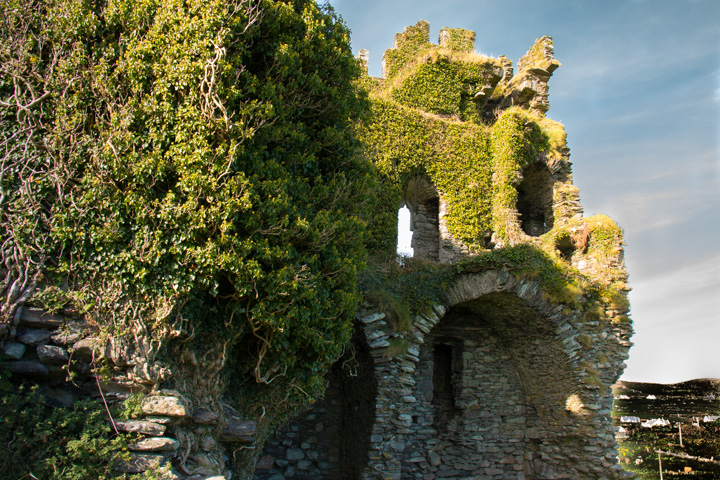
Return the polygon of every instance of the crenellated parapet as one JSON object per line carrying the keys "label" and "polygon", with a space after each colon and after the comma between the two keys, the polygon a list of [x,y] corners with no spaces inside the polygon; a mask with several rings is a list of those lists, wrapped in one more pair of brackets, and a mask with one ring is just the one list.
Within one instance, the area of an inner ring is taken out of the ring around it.
{"label": "crenellated parapet", "polygon": [[509,78],[505,77],[499,85],[495,97],[500,100],[497,104],[501,109],[514,105],[520,106],[541,114],[545,113],[549,110],[548,89],[548,82],[554,71],[561,65],[554,57],[552,38],[545,36],[538,40],[518,62],[517,74]]}
{"label": "crenellated parapet", "polygon": [[[456,115],[466,121],[474,116],[485,121],[497,116],[498,111],[513,106],[519,106],[537,114],[544,114],[549,109],[548,82],[553,73],[561,64],[554,57],[552,38],[547,36],[540,38],[518,62],[516,74],[513,70],[512,62],[503,55],[497,59],[475,54],[475,32],[464,29],[442,28],[440,32],[437,46],[429,41],[429,22],[422,20],[415,25],[406,27],[403,32],[396,34],[393,47],[383,53],[383,78],[389,81],[393,90],[400,89],[395,98],[402,103],[441,115]],[[443,69],[437,67],[438,62],[453,64],[455,72],[447,72],[444,78],[433,81],[428,72],[436,74]],[[363,57],[367,63],[368,50],[363,50]],[[456,104],[454,108],[447,105],[437,108],[442,103]],[[444,100],[430,99],[444,95]],[[465,111],[472,107],[472,114]],[[415,93],[411,95],[406,90],[410,90]],[[400,80],[392,82],[398,76]]]}

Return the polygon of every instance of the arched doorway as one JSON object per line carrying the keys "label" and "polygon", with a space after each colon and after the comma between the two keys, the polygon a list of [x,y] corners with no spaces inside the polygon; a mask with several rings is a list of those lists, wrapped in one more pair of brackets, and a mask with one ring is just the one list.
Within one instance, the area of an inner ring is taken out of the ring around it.
{"label": "arched doorway", "polygon": [[332,367],[328,377],[328,386],[323,398],[271,435],[258,459],[253,480],[283,479],[288,480],[360,480],[368,459],[371,432],[375,418],[375,407],[377,384],[373,362],[365,336],[361,329],[356,329],[351,343],[345,354]]}

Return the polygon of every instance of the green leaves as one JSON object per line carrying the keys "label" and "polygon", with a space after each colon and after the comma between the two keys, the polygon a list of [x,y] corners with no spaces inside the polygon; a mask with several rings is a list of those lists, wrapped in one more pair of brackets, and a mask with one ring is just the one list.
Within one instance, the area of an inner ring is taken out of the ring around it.
{"label": "green leaves", "polygon": [[[153,345],[165,347],[174,335],[196,335],[191,345],[201,356],[223,343],[231,363],[222,377],[237,380],[260,396],[285,398],[290,384],[298,387],[290,401],[304,402],[322,392],[321,376],[347,343],[357,294],[357,273],[362,267],[371,170],[360,154],[354,128],[368,102],[356,83],[361,71],[348,46],[349,32],[330,9],[308,0],[200,1],[111,0],[104,4],[83,0],[64,0],[52,3],[13,0],[2,11],[18,21],[3,31],[3,64],[16,62],[26,74],[56,54],[36,90],[50,92],[44,101],[40,128],[34,132],[51,162],[40,155],[18,161],[43,165],[43,175],[2,186],[16,194],[29,185],[46,212],[45,223],[23,227],[35,214],[3,223],[3,237],[11,230],[25,245],[46,244],[45,254],[57,259],[55,268],[44,272],[48,283],[70,284],[68,295],[105,331],[120,336],[132,325],[144,325]],[[0,82],[3,101],[13,90],[11,73],[4,68]],[[3,124],[16,129],[15,112],[3,106]],[[19,12],[31,4],[35,16],[23,19]],[[286,372],[271,383],[268,374]],[[185,332],[176,332],[175,321],[185,326]],[[23,37],[25,31],[45,34]]]}

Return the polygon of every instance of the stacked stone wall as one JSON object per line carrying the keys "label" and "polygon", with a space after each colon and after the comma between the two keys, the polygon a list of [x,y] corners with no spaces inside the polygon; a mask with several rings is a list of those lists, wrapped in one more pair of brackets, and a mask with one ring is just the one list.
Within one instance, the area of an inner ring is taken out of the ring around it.
{"label": "stacked stone wall", "polygon": [[[374,363],[377,392],[367,465],[362,474],[340,478],[384,480],[457,478],[572,479],[612,479],[621,477],[611,420],[612,392],[586,379],[597,374],[604,385],[612,385],[621,374],[629,345],[630,325],[612,320],[624,312],[609,311],[603,321],[587,320],[581,313],[548,302],[537,280],[517,278],[503,269],[461,277],[447,289],[445,302],[414,318],[410,331],[400,334],[392,331],[387,323],[388,314],[367,304],[358,317]],[[451,374],[452,406],[436,397],[440,381],[435,366],[437,355],[449,355],[436,346],[449,346],[451,366],[440,369]],[[408,343],[407,352],[389,357],[387,346],[399,336]]]}
{"label": "stacked stone wall", "polygon": [[268,439],[256,466],[253,480],[352,480],[360,478],[367,463],[370,440],[370,432],[375,416],[376,382],[372,359],[369,354],[368,347],[362,333],[358,331],[348,351],[333,367],[328,377],[328,385],[323,398],[297,417],[288,425],[280,426]]}
{"label": "stacked stone wall", "polygon": [[121,408],[124,402],[136,395],[141,412],[137,417],[126,420],[108,417],[108,423],[120,432],[137,434],[137,441],[131,443],[129,460],[117,463],[114,469],[129,474],[141,474],[151,468],[170,464],[164,478],[168,480],[201,479],[223,480],[231,476],[226,464],[228,451],[255,445],[256,423],[242,419],[229,405],[192,405],[180,392],[140,380],[140,373],[154,367],[137,359],[122,361],[118,346],[101,336],[96,328],[85,322],[73,310],[52,314],[37,308],[21,306],[2,346],[2,351],[15,383],[38,384],[39,401],[56,408],[69,408],[79,400],[89,398],[103,404],[111,411]]}

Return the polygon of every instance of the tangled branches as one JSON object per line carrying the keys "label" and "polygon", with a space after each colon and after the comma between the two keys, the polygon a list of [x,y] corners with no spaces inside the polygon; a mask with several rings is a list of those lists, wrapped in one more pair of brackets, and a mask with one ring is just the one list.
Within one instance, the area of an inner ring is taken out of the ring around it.
{"label": "tangled branches", "polygon": [[59,51],[50,45],[39,23],[44,12],[41,2],[34,0],[11,0],[0,7],[0,135],[0,323],[10,323],[17,308],[25,302],[35,289],[48,257],[48,245],[49,221],[52,198],[64,183],[57,177],[53,157],[46,143],[46,133],[52,120],[53,75],[59,59]]}

